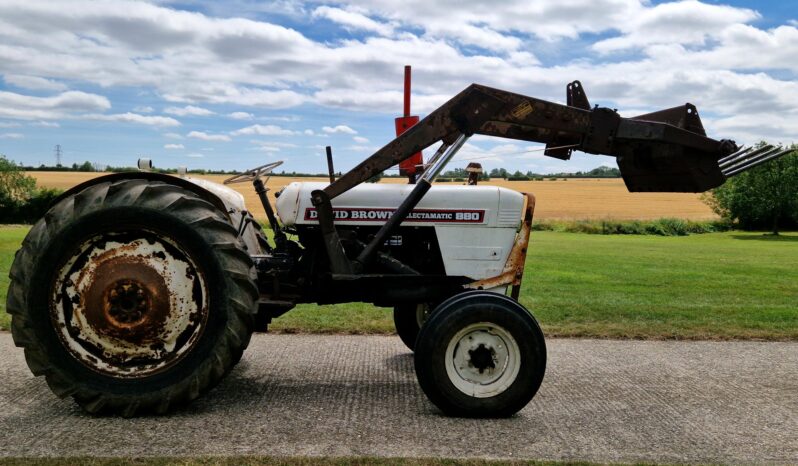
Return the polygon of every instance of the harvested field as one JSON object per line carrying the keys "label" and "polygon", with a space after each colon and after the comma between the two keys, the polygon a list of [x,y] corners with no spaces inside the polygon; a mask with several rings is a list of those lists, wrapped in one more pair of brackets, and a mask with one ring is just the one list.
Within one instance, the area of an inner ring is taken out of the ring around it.
{"label": "harvested field", "polygon": [[[516,181],[494,180],[482,184],[508,187],[518,191],[534,193],[537,198],[536,219],[652,219],[671,217],[695,220],[714,219],[718,217],[700,200],[700,194],[666,193],[628,193],[621,179],[562,179],[555,181]],[[41,186],[65,189],[102,174],[98,173],[64,172],[29,172]],[[251,185],[246,183],[231,186],[245,196],[247,206],[258,218],[265,219],[265,214]],[[274,191],[294,181],[327,181],[323,178],[272,177],[267,185]],[[198,177],[221,183],[228,175],[207,175]],[[405,183],[404,179],[383,179],[385,183]],[[455,183],[441,183],[449,186]]]}

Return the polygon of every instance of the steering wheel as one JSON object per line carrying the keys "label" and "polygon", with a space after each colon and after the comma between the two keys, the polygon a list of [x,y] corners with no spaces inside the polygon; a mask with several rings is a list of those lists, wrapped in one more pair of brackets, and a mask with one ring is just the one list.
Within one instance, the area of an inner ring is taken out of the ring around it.
{"label": "steering wheel", "polygon": [[272,172],[274,168],[275,168],[283,163],[283,161],[278,161],[257,167],[233,176],[223,181],[224,185],[244,182],[253,181]]}

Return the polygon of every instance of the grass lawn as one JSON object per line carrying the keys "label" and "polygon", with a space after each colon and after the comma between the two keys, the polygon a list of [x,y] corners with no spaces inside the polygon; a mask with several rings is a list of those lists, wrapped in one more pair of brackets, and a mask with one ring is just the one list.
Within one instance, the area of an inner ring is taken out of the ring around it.
{"label": "grass lawn", "polygon": [[[548,232],[533,232],[520,301],[539,319],[547,336],[611,337],[624,338],[747,339],[781,339],[798,340],[798,234],[793,233],[775,237],[754,233],[729,232],[678,237],[599,235]],[[302,305],[272,323],[274,331],[297,332],[393,333],[391,310],[358,303],[329,306]],[[26,227],[0,227],[0,328],[7,329],[10,321],[4,310],[8,271],[15,251],[27,231]]]}

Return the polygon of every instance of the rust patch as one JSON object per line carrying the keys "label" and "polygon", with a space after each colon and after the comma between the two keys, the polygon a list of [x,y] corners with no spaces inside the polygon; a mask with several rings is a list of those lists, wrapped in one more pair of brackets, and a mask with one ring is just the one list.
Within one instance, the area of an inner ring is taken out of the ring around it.
{"label": "rust patch", "polygon": [[524,218],[520,229],[516,236],[514,244],[511,250],[502,273],[496,276],[473,282],[465,285],[466,289],[490,289],[502,286],[512,285],[511,296],[517,300],[520,293],[521,282],[523,277],[525,261],[527,254],[536,199],[532,193],[523,193],[527,199],[527,203]]}
{"label": "rust patch", "polygon": [[142,344],[157,340],[170,313],[169,285],[159,273],[135,256],[121,256],[104,262],[93,271],[95,278],[88,290],[81,296],[84,301],[83,307],[88,322],[98,332],[133,343]]}

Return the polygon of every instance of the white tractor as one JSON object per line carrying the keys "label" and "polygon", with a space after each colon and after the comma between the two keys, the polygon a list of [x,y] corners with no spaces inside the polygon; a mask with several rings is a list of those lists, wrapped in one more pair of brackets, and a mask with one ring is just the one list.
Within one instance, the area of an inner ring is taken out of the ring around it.
{"label": "white tractor", "polygon": [[[546,155],[567,160],[573,150],[616,156],[628,190],[700,192],[720,185],[729,177],[787,152],[774,147],[740,151],[733,141],[707,138],[695,108],[690,104],[634,118],[622,118],[610,108],[591,108],[578,81],[568,86],[568,106],[476,85],[472,85],[332,183],[293,183],[275,195],[275,214],[264,183],[276,162],[233,177],[228,182],[251,181],[263,204],[273,236],[269,239],[245,208],[242,196],[227,187],[201,180],[147,172],[113,174],[91,180],[65,192],[29,232],[12,265],[7,305],[15,343],[23,348],[32,373],[44,376],[54,394],[72,397],[90,413],[162,413],[193,400],[217,384],[239,360],[254,330],[264,331],[270,321],[302,303],[366,302],[393,308],[398,335],[415,353],[415,368],[422,390],[444,413],[460,416],[509,416],[526,406],[541,385],[546,367],[546,346],[538,323],[518,301],[534,207],[534,197],[494,186],[431,186],[435,178],[472,133],[546,143]],[[437,142],[442,142],[414,185],[370,184],[363,182]]]}

